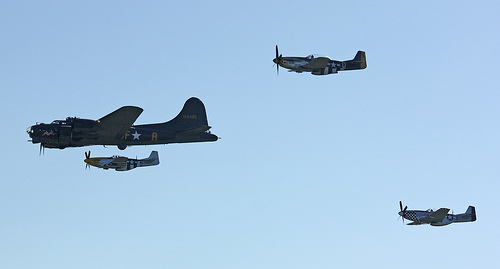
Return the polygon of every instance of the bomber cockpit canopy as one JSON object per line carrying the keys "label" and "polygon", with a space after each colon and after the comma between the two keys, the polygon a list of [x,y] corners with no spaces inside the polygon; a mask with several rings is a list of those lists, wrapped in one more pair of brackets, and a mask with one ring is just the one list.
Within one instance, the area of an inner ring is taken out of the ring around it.
{"label": "bomber cockpit canopy", "polygon": [[68,117],[64,120],[55,120],[50,124],[72,124],[74,121],[75,120],[79,118],[73,117]]}
{"label": "bomber cockpit canopy", "polygon": [[64,120],[55,120],[50,124],[57,125],[66,126],[70,126],[80,128],[91,128],[95,125],[96,121],[88,119],[83,119],[76,117],[68,117]]}

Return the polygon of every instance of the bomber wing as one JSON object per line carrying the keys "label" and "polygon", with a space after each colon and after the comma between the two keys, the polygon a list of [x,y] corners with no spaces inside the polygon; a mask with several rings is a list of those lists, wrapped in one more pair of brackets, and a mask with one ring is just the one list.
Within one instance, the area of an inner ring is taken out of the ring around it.
{"label": "bomber wing", "polygon": [[302,67],[302,68],[311,69],[322,69],[326,68],[327,64],[331,59],[330,59],[326,57],[318,57],[316,58],[315,58],[308,63],[303,66]]}
{"label": "bomber wing", "polygon": [[133,106],[124,106],[105,116],[98,120],[99,124],[98,125],[102,130],[98,132],[103,136],[117,139],[121,139],[122,137],[132,125],[142,112],[143,110],[142,108]]}
{"label": "bomber wing", "polygon": [[427,216],[420,219],[419,221],[425,223],[429,223],[440,222],[445,218],[448,213],[450,209],[446,208],[441,208]]}

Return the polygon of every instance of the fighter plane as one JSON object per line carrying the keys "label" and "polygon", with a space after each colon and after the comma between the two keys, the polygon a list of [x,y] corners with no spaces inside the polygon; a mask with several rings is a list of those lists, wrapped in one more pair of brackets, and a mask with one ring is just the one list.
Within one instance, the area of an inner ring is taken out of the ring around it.
{"label": "fighter plane", "polygon": [[198,98],[192,97],[186,101],[180,113],[174,118],[168,122],[142,125],[132,125],[143,111],[141,107],[129,106],[124,106],[97,120],[83,119],[75,117],[68,117],[64,120],[54,120],[51,124],[40,123],[27,128],[27,132],[33,144],[40,143],[40,154],[44,148],[56,148],[63,149],[69,147],[78,147],[94,145],[116,145],[120,150],[124,150],[127,146],[136,145],[143,145],[196,142],[217,141],[218,137],[210,132],[204,105]]}
{"label": "fighter plane", "polygon": [[367,66],[365,52],[359,50],[353,60],[341,61],[333,60],[326,56],[322,56],[310,55],[306,57],[283,57],[278,51],[278,47],[276,44],[276,57],[272,60],[277,66],[277,73],[279,73],[279,66],[289,69],[289,72],[295,72],[299,73],[306,72],[310,72],[314,75],[321,75],[334,74],[339,71],[350,70],[365,69]]}
{"label": "fighter plane", "polygon": [[85,153],[86,160],[85,158],[84,162],[86,163],[86,167],[93,166],[107,170],[110,169],[114,169],[117,171],[127,171],[133,169],[137,167],[152,166],[159,164],[159,157],[157,151],[152,151],[149,157],[144,159],[130,159],[126,157],[121,156],[103,157],[90,157],[90,151]]}
{"label": "fighter plane", "polygon": [[425,211],[421,210],[407,210],[407,206],[403,207],[401,200],[400,203],[400,212],[398,213],[403,219],[407,219],[413,221],[406,225],[416,225],[429,224],[432,226],[444,226],[452,223],[459,222],[472,222],[476,220],[476,212],[474,206],[469,206],[466,212],[462,214],[448,214],[450,209],[446,208],[441,208],[435,211],[431,209]]}

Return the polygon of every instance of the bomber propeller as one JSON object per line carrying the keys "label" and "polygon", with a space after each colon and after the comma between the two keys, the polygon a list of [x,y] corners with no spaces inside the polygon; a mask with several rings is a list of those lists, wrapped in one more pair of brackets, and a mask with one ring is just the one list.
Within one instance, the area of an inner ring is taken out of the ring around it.
{"label": "bomber propeller", "polygon": [[42,154],[42,150],[44,155],[44,150],[45,148],[44,143],[40,143],[40,147],[39,156],[43,155]]}

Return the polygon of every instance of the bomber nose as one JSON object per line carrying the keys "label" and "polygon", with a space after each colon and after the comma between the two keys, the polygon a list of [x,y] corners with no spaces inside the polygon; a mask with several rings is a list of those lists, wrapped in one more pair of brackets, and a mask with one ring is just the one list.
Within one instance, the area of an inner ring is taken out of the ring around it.
{"label": "bomber nose", "polygon": [[41,141],[41,133],[37,132],[36,125],[35,125],[28,127],[26,130],[27,133],[31,139],[32,140],[27,140],[30,141],[34,144],[36,143],[40,143]]}
{"label": "bomber nose", "polygon": [[33,126],[31,126],[27,128],[26,131],[29,136],[32,137],[33,133]]}

